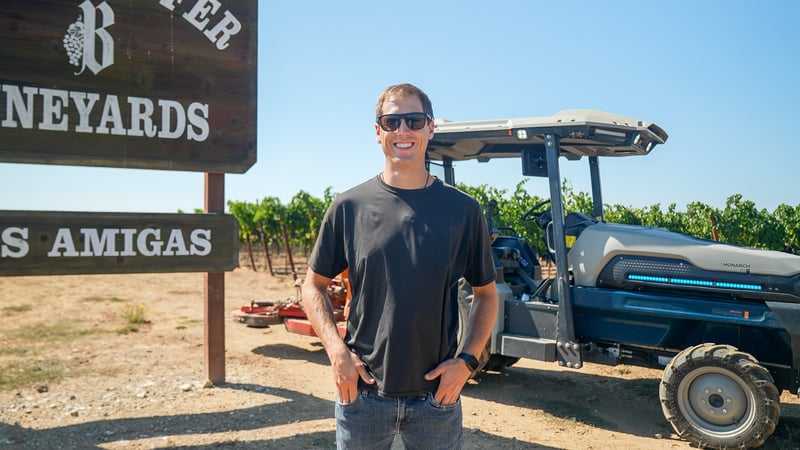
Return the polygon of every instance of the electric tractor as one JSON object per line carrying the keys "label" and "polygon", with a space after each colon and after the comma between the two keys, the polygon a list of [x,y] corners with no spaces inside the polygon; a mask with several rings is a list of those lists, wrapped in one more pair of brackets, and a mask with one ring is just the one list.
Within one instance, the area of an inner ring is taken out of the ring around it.
{"label": "electric tractor", "polygon": [[[800,256],[733,245],[696,238],[653,227],[608,223],[604,221],[599,162],[604,158],[647,155],[668,140],[668,134],[656,124],[597,111],[567,110],[550,117],[473,121],[438,120],[427,152],[428,164],[441,166],[446,182],[455,185],[454,162],[473,160],[483,163],[499,158],[519,158],[522,175],[549,179],[549,200],[531,207],[519,220],[530,220],[540,227],[556,274],[546,277],[531,245],[508,227],[495,227],[491,221],[495,203],[486,206],[496,267],[500,303],[494,330],[480,361],[483,369],[503,369],[523,358],[555,362],[567,368],[580,369],[586,362],[613,365],[621,363],[663,369],[658,395],[665,418],[682,438],[704,448],[750,448],[760,446],[773,432],[780,416],[779,394],[785,389],[800,396]],[[594,216],[564,211],[559,164],[587,159]],[[470,286],[463,279],[459,297],[464,322],[472,299]]]}

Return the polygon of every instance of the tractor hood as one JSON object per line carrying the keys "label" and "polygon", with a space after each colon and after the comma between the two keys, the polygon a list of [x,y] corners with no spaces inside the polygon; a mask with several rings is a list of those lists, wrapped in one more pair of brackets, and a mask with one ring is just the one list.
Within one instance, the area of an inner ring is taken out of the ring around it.
{"label": "tractor hood", "polygon": [[641,285],[724,291],[740,288],[752,292],[774,292],[779,291],[800,297],[800,256],[779,252],[738,246],[700,239],[658,228],[618,224],[598,223],[583,230],[569,253],[569,266],[575,277],[575,284],[583,286],[630,287],[634,285]]}

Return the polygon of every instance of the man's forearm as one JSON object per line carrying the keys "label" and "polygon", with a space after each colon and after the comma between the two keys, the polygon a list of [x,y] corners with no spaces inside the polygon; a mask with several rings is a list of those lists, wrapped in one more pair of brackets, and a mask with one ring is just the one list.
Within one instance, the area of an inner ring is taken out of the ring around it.
{"label": "man's forearm", "polygon": [[481,287],[473,288],[473,299],[470,314],[468,333],[463,351],[470,353],[476,356],[480,354],[490,337],[496,318],[498,306],[498,296],[496,286],[494,282]]}
{"label": "man's forearm", "polygon": [[327,284],[324,289],[307,280],[302,289],[302,303],[308,319],[327,352],[330,357],[334,353],[347,349],[340,335],[333,313],[333,309],[325,291]]}

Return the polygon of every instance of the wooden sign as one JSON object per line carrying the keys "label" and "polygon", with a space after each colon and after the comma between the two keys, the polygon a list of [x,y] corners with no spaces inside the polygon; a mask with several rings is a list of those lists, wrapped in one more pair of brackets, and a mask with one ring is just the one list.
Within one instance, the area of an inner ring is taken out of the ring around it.
{"label": "wooden sign", "polygon": [[0,211],[0,276],[13,275],[44,275],[177,272],[217,272],[228,271],[238,266],[238,223],[233,216],[221,214],[174,214],[78,213],[18,211]]}
{"label": "wooden sign", "polygon": [[195,171],[243,173],[256,162],[257,0],[4,0],[0,15],[0,161]]}

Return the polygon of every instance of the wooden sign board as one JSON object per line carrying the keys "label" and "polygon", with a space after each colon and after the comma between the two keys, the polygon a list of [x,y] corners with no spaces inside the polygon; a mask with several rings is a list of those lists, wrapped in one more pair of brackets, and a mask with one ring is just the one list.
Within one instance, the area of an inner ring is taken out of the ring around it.
{"label": "wooden sign board", "polygon": [[228,271],[238,266],[239,237],[237,220],[232,215],[218,214],[66,213],[58,212],[0,211],[0,276],[13,275],[44,275],[184,272],[217,272]]}
{"label": "wooden sign board", "polygon": [[256,162],[257,0],[4,0],[0,13],[0,58],[3,70],[0,79],[0,161],[42,164],[59,164],[230,173],[243,173]]}

